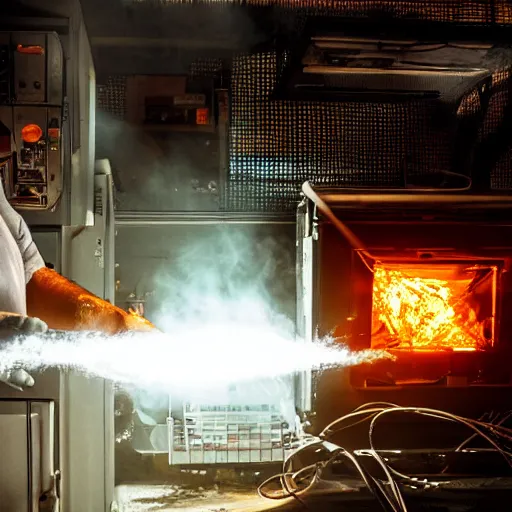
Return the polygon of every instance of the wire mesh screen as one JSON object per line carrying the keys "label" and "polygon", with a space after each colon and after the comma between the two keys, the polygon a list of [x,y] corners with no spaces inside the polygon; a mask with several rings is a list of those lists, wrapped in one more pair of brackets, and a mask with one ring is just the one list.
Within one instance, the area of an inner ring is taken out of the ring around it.
{"label": "wire mesh screen", "polygon": [[247,2],[259,5],[276,5],[286,8],[307,10],[317,15],[336,15],[354,17],[371,17],[379,13],[387,13],[395,17],[459,23],[495,24],[507,24],[512,22],[512,15],[510,6],[507,0],[405,0],[332,0],[326,1],[308,0],[250,0]]}
{"label": "wire mesh screen", "polygon": [[102,111],[105,112],[118,119],[124,119],[126,112],[126,76],[112,76],[107,79],[105,84],[98,85],[97,90],[97,108]]}
{"label": "wire mesh screen", "polygon": [[226,66],[224,59],[214,58],[201,58],[195,60],[190,64],[189,69],[189,76],[202,78],[207,77],[217,77],[222,71]]}
{"label": "wire mesh screen", "polygon": [[[190,77],[215,76],[226,67],[231,67],[231,114],[229,136],[229,164],[226,181],[225,208],[234,211],[292,211],[296,208],[301,184],[307,179],[322,185],[402,187],[430,174],[452,172],[468,174],[471,170],[488,174],[492,188],[512,191],[512,75],[507,69],[494,74],[487,101],[476,91],[469,91],[456,111],[445,111],[434,101],[412,101],[405,103],[327,103],[277,101],[270,98],[279,74],[277,52],[268,51],[249,55],[238,55],[230,62],[212,57],[192,61],[189,70]],[[280,30],[298,32],[310,14],[385,19],[382,13],[398,19],[438,21],[466,25],[512,25],[512,2],[507,0],[242,0],[204,0],[196,3],[218,9],[228,5],[242,4],[257,7],[274,6],[272,16]],[[112,77],[98,93],[98,108],[121,118],[125,111],[125,77]],[[172,18],[173,9],[186,8],[181,0],[136,0],[140,9],[158,6],[161,19]]]}
{"label": "wire mesh screen", "polygon": [[230,164],[228,184],[228,207],[233,210],[280,211],[292,210],[296,207],[301,183],[308,180],[320,185],[401,187],[416,176],[450,170],[456,131],[450,120],[450,113],[445,114],[431,101],[419,101],[404,103],[325,103],[278,101],[270,98],[275,82],[277,61],[275,52],[236,58],[233,65],[230,146]]}
{"label": "wire mesh screen", "polygon": [[512,73],[507,70],[495,74],[493,78],[492,91],[487,109],[487,114],[482,125],[479,136],[479,141],[481,145],[481,151],[490,154],[494,157],[495,162],[491,170],[491,184],[494,189],[512,189]]}
{"label": "wire mesh screen", "polygon": [[[383,12],[396,17],[448,22],[486,24],[512,24],[512,9],[509,0],[199,0],[193,4],[211,5],[217,7],[224,5],[245,5],[259,7],[266,7],[273,6],[278,8],[311,13],[317,15],[338,15],[352,17],[371,17]],[[143,9],[154,7],[160,8],[163,6],[178,7],[183,5],[183,0],[125,0],[125,2]]]}
{"label": "wire mesh screen", "polygon": [[[277,61],[275,52],[234,58],[231,91],[230,153],[225,208],[235,211],[294,211],[299,200],[300,186],[306,179],[323,185],[401,187],[421,176],[444,171],[462,172],[461,158],[479,152],[486,157],[484,164],[490,166],[491,186],[495,189],[512,190],[512,76],[508,70],[494,74],[488,104],[484,113],[479,93],[471,91],[464,97],[455,117],[449,112],[445,115],[430,102],[390,103],[314,103],[271,100],[270,95],[275,84]],[[125,114],[125,77],[113,76],[98,88],[98,108],[121,120]],[[194,74],[213,73],[218,70],[218,61],[193,63]],[[460,139],[461,125],[475,118],[478,122],[474,140],[467,136]],[[455,152],[458,146],[461,152],[460,158]]]}

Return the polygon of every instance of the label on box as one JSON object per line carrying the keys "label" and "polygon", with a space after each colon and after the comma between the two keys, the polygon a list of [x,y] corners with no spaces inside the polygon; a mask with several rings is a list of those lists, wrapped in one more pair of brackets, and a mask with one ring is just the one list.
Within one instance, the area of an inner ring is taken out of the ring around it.
{"label": "label on box", "polygon": [[203,94],[186,94],[182,95],[174,96],[173,101],[174,105],[177,106],[200,107],[206,105],[206,96]]}

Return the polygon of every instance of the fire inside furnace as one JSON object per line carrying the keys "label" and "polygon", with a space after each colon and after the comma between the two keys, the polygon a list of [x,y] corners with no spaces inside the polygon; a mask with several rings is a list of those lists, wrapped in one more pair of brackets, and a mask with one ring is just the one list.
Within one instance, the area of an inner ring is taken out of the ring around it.
{"label": "fire inside furnace", "polygon": [[372,336],[371,347],[375,348],[421,350],[481,350],[493,345],[494,339],[494,329],[496,312],[497,266],[486,266],[453,264],[453,265],[390,265],[375,265],[373,283]]}

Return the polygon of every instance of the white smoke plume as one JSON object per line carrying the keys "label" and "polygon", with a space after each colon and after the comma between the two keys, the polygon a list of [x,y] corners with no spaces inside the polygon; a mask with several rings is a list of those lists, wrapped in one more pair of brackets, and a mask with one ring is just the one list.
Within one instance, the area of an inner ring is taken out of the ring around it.
{"label": "white smoke plume", "polygon": [[[293,225],[286,227],[220,225],[216,226],[173,226],[129,227],[120,229],[118,234],[119,276],[125,289],[137,289],[137,294],[152,292],[146,304],[147,317],[168,335],[161,337],[134,336],[128,340],[111,341],[112,353],[129,361],[132,376],[123,378],[137,389],[131,391],[136,403],[146,410],[161,409],[166,393],[196,402],[224,405],[236,403],[286,403],[288,410],[294,402],[293,373],[327,365],[347,366],[378,359],[386,354],[373,352],[350,353],[346,345],[327,339],[309,345],[295,338],[295,231]],[[111,368],[109,375],[122,373],[120,368]],[[137,358],[137,346],[143,347],[144,354]]]}
{"label": "white smoke plume", "polygon": [[79,372],[92,377],[99,377],[149,391],[189,395],[199,393],[206,396],[230,385],[284,376],[294,372],[333,366],[341,367],[374,361],[388,355],[384,352],[366,351],[351,353],[347,348],[328,339],[312,343],[300,343],[293,339],[281,336],[270,327],[262,327],[258,329],[227,326],[215,328],[198,326],[175,331],[173,336],[159,333],[134,333],[109,337],[98,333],[53,332],[19,337],[4,344],[0,351],[0,372],[9,368],[21,367],[29,371],[57,368]]}

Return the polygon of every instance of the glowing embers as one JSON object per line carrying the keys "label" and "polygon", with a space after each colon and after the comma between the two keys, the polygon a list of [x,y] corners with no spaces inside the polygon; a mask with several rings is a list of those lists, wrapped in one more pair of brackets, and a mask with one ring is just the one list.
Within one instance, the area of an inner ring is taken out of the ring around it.
{"label": "glowing embers", "polygon": [[450,264],[410,265],[388,264],[390,265],[375,265],[373,285],[372,333],[371,344],[372,348],[393,348],[419,350],[438,350],[442,349],[463,350],[478,350],[493,345],[494,339],[498,267],[486,265]]}

